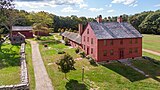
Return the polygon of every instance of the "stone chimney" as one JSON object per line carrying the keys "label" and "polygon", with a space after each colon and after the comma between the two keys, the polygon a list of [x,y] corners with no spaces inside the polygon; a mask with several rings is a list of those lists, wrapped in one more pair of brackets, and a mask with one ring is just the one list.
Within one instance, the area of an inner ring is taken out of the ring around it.
{"label": "stone chimney", "polygon": [[79,34],[82,35],[83,33],[83,25],[82,24],[78,24],[78,26]]}
{"label": "stone chimney", "polygon": [[102,23],[102,15],[99,15],[97,18],[97,22],[100,23]]}
{"label": "stone chimney", "polygon": [[121,16],[117,18],[117,22],[121,23],[123,20],[122,21],[122,16]]}
{"label": "stone chimney", "polygon": [[108,18],[108,22],[111,22],[111,17],[109,16]]}

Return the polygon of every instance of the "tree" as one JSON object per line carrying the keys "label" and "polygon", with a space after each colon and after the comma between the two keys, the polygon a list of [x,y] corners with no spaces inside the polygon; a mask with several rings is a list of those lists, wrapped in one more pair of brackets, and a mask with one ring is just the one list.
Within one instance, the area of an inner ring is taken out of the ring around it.
{"label": "tree", "polygon": [[70,72],[70,70],[75,70],[74,66],[75,62],[73,58],[68,54],[66,54],[59,60],[58,61],[56,64],[59,65],[59,70],[63,72],[65,75],[65,80],[66,78],[66,73]]}

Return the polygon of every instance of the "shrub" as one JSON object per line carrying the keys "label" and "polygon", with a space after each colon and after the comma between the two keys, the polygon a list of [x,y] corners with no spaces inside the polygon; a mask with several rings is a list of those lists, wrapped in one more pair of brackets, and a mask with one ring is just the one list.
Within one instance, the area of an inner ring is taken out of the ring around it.
{"label": "shrub", "polygon": [[85,58],[86,54],[85,56],[85,52],[81,52],[80,55],[82,58]]}
{"label": "shrub", "polygon": [[58,54],[64,54],[66,52],[63,51],[59,51]]}
{"label": "shrub", "polygon": [[79,53],[80,49],[78,48],[76,48],[75,52],[78,53]]}

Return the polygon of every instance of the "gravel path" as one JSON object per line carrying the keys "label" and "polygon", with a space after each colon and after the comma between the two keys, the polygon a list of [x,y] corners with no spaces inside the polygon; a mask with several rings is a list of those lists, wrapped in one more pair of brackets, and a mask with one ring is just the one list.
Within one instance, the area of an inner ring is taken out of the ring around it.
{"label": "gravel path", "polygon": [[44,63],[41,56],[39,49],[39,44],[35,41],[29,40],[31,44],[32,48],[32,59],[34,70],[35,78],[36,86],[36,90],[54,90],[50,79],[47,72],[45,67],[44,64]]}
{"label": "gravel path", "polygon": [[158,52],[157,52],[150,50],[146,49],[142,49],[143,51],[156,55],[160,56],[160,53]]}

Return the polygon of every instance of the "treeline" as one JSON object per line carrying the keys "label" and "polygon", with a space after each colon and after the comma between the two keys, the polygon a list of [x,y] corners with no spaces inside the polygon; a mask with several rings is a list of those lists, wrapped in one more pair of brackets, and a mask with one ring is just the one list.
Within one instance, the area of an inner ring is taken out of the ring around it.
{"label": "treeline", "polygon": [[[78,17],[74,15],[65,17],[59,16],[52,14],[43,11],[35,13],[36,12],[27,12],[23,10],[18,10],[14,9],[10,11],[8,10],[5,11],[8,12],[7,16],[8,22],[6,22],[6,25],[10,26],[11,29],[11,25],[24,26],[36,26],[37,28],[44,27],[48,28],[52,31],[50,32],[58,32],[62,30],[77,31],[78,29],[78,24],[81,23],[84,25],[86,25],[87,22],[95,21],[96,19],[96,17],[94,18]],[[134,27],[142,33],[151,34],[160,34],[160,10],[156,10],[158,11],[152,11],[144,12],[133,15],[122,15],[123,21],[131,23]],[[117,21],[117,17],[103,17],[103,22],[115,22]],[[6,29],[3,31],[7,30],[1,23],[0,28]]]}

